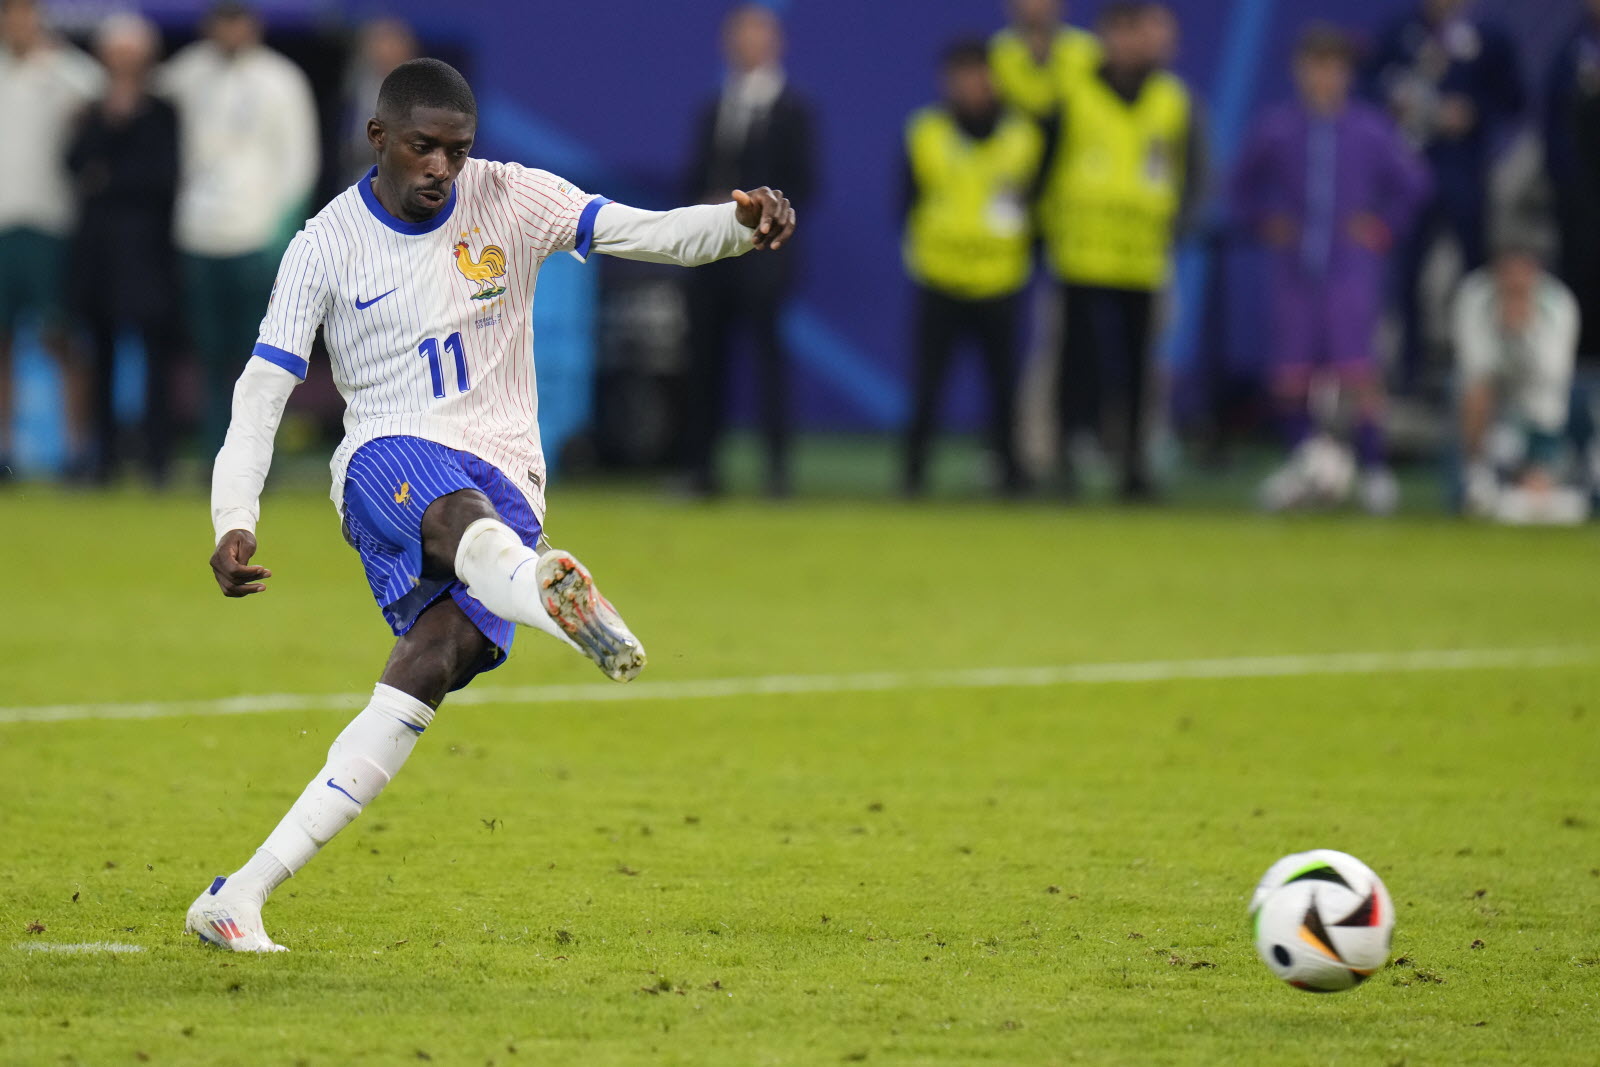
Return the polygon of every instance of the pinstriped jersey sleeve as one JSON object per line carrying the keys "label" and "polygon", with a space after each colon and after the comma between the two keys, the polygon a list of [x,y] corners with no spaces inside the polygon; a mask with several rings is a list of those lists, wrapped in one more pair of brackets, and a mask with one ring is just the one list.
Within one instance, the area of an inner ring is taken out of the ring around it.
{"label": "pinstriped jersey sleeve", "polygon": [[581,256],[587,255],[592,241],[593,221],[600,205],[609,202],[606,198],[584,192],[572,183],[546,171],[528,168],[514,163],[497,164],[509,190],[512,207],[523,232],[541,257],[557,252],[577,252]]}
{"label": "pinstriped jersey sleeve", "polygon": [[321,254],[310,231],[302,230],[293,238],[281,261],[266,314],[262,321],[253,354],[287,370],[303,381],[308,369],[308,361],[317,329],[322,323],[329,305],[330,289]]}

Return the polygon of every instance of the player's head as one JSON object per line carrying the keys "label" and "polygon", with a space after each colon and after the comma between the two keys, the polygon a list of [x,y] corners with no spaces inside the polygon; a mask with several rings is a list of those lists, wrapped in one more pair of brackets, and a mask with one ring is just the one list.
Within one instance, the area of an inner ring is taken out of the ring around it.
{"label": "player's head", "polygon": [[782,29],[777,14],[770,8],[760,3],[747,3],[734,8],[727,17],[723,26],[723,47],[728,64],[734,71],[747,72],[777,64],[782,55],[783,45]]}
{"label": "player's head", "polygon": [[942,53],[940,66],[942,87],[945,101],[956,114],[964,116],[977,116],[992,112],[998,102],[990,71],[987,48],[983,41],[976,39],[961,39],[947,46]]}
{"label": "player's head", "polygon": [[1007,9],[1010,21],[1018,27],[1038,31],[1053,29],[1061,22],[1064,16],[1064,6],[1061,0],[1007,0]]}
{"label": "player's head", "polygon": [[1311,110],[1324,114],[1332,114],[1342,109],[1349,95],[1353,75],[1354,59],[1353,49],[1347,34],[1330,24],[1314,23],[1304,30],[1297,45],[1294,64],[1295,79],[1302,99]]}
{"label": "player's head", "polygon": [[377,154],[378,176],[386,203],[397,204],[401,215],[410,221],[424,221],[434,216],[447,202],[454,182],[465,164],[475,139],[477,112],[474,94],[463,76],[453,67],[438,59],[422,58],[400,63],[383,81],[379,91],[376,116],[368,121],[368,140]]}
{"label": "player's head", "polygon": [[39,43],[44,33],[42,15],[35,0],[0,0],[0,43],[19,53],[27,52]]}
{"label": "player's head", "polygon": [[252,5],[234,0],[220,0],[209,8],[205,23],[205,33],[209,40],[225,53],[232,55],[260,44],[262,37],[262,26],[259,18]]}
{"label": "player's head", "polygon": [[1114,70],[1124,71],[1148,67],[1154,62],[1150,52],[1150,36],[1147,29],[1146,3],[1141,0],[1111,0],[1100,11],[1096,24],[1107,66]]}

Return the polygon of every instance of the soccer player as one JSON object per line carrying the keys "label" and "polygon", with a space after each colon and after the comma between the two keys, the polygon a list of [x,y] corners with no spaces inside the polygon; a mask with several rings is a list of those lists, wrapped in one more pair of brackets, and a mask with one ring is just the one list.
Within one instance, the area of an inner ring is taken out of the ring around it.
{"label": "soccer player", "polygon": [[206,942],[235,951],[282,951],[265,932],[260,913],[267,896],[355,818],[397,773],[448,693],[505,660],[517,624],[543,630],[578,648],[617,682],[633,678],[645,664],[645,651],[575,557],[542,544],[545,469],[537,427],[530,309],[540,262],[558,251],[691,265],[784,245],[796,227],[793,209],[779,190],[734,191],[732,202],[656,213],[615,204],[543,171],[472,158],[477,104],[463,76],[442,61],[420,58],[400,65],[383,81],[368,132],[378,164],[307,223],[284,254],[257,344],[235,389],[231,424],[214,468],[212,510],[217,541],[211,564],[224,596],[262,593],[272,572],[254,563],[259,502],[279,420],[289,394],[304,377],[315,331],[322,326],[337,385],[346,401],[345,438],[332,458],[333,491],[347,541],[359,551],[373,595],[398,639],[369,703],[331,744],[326,764],[244,867],[208,886],[189,909],[185,927]]}

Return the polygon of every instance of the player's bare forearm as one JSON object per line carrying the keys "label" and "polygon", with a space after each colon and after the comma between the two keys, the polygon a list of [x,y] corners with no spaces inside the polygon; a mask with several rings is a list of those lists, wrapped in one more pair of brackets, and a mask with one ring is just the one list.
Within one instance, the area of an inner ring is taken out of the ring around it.
{"label": "player's bare forearm", "polygon": [[792,236],[796,227],[796,216],[794,208],[780,190],[761,187],[752,191],[734,190],[732,196],[736,204],[736,218],[740,224],[755,231],[752,241],[755,250],[777,250]]}
{"label": "player's bare forearm", "polygon": [[210,561],[214,575],[224,595],[233,599],[265,591],[263,580],[271,577],[271,571],[262,566],[249,564],[258,547],[254,534],[247,530],[235,529],[225,533],[219,541]]}

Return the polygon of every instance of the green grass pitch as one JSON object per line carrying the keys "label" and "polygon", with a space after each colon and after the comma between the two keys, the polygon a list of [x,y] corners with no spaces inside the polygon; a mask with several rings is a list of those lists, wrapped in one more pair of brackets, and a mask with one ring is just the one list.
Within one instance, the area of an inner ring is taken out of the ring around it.
{"label": "green grass pitch", "polygon": [[[555,494],[551,536],[585,560],[653,652],[644,682],[900,671],[876,690],[636,699],[449,703],[386,795],[270,903],[268,928],[294,951],[270,958],[224,956],[181,934],[184,908],[204,884],[243,861],[317,768],[352,704],[260,713],[18,721],[42,705],[185,701],[245,694],[357,694],[371,686],[390,642],[326,500],[310,490],[268,494],[260,558],[277,572],[265,596],[225,602],[209,578],[206,509],[197,496],[77,495],[22,488],[0,495],[0,599],[0,1063],[901,1064],[1590,1064],[1600,1061],[1600,658],[1594,533],[1488,529],[1433,520],[1267,519],[1247,515],[824,502],[696,507],[595,490]],[[1355,992],[1315,997],[1280,985],[1253,956],[1244,908],[1255,879],[1280,854],[1321,845],[1354,852],[1385,877],[1397,903],[1396,961]],[[1570,663],[954,689],[918,684],[927,671],[1403,650],[1577,649]],[[589,665],[539,635],[523,634],[511,663],[476,686],[607,685]],[[135,954],[43,950],[104,941],[139,947]]]}

